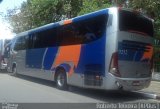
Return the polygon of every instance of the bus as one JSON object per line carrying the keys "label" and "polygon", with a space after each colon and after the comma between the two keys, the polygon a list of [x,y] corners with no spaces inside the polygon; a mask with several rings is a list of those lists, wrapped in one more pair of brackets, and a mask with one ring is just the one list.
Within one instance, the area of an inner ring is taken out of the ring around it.
{"label": "bus", "polygon": [[149,86],[150,84],[151,78],[153,47],[153,20],[140,13],[131,10],[121,9],[123,8],[112,7],[87,14],[70,19],[48,24],[40,27],[23,32],[19,34],[12,40],[10,56],[10,63],[8,67],[9,71],[16,75],[17,74],[25,75],[38,78],[54,81],[59,89],[66,89],[68,85],[77,86],[77,87],[97,89],[108,90],[126,90],[131,91],[136,90],[140,90]]}
{"label": "bus", "polygon": [[7,60],[9,57],[8,58],[9,54],[9,50],[10,51],[8,47],[6,46],[10,43],[11,39],[0,39],[0,70],[8,68],[7,67]]}

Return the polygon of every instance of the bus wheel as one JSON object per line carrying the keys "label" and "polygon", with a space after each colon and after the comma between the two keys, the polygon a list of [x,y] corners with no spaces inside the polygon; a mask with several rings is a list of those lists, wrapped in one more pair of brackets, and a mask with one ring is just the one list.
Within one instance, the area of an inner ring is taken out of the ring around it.
{"label": "bus wheel", "polygon": [[15,76],[17,76],[17,70],[16,66],[13,66],[12,70],[12,74]]}
{"label": "bus wheel", "polygon": [[57,72],[56,81],[56,85],[58,89],[62,90],[66,90],[68,87],[67,83],[67,79],[65,71],[63,69],[59,69]]}

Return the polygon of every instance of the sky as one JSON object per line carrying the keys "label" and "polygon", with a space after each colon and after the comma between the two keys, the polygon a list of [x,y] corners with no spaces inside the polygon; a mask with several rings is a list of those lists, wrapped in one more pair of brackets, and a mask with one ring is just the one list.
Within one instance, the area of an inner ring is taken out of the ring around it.
{"label": "sky", "polygon": [[[11,27],[8,22],[4,20],[6,19],[2,18],[4,17],[0,15],[0,35],[0,39],[9,39],[13,37],[14,35],[15,37],[15,33],[12,33],[11,28],[10,30]],[[8,9],[14,9],[16,7],[20,7],[23,2],[27,0],[3,0],[0,4],[0,13],[1,15],[1,13],[6,14]]]}

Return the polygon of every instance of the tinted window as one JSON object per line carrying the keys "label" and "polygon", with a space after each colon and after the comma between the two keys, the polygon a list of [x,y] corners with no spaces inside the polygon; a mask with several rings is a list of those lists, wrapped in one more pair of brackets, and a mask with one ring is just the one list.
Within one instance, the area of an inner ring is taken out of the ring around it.
{"label": "tinted window", "polygon": [[99,16],[87,18],[87,19],[72,23],[73,24],[66,25],[62,27],[61,27],[59,34],[60,32],[59,39],[59,44],[62,45],[68,45],[81,44],[85,44],[96,40],[103,36],[103,35],[105,31],[108,17],[107,15],[99,15]]}
{"label": "tinted window", "polygon": [[57,28],[53,28],[51,29],[39,32],[33,37],[34,41],[34,47],[37,48],[52,47],[57,45]]}
{"label": "tinted window", "polygon": [[26,49],[26,45],[25,38],[23,35],[22,37],[18,37],[16,40],[14,48],[14,50],[22,50]]}
{"label": "tinted window", "polygon": [[36,32],[30,33],[30,35],[28,36],[23,37],[23,39],[19,37],[16,43],[16,49],[19,50],[26,48],[32,49],[33,48],[44,48],[58,46],[72,45],[79,44],[85,44],[96,40],[103,36],[104,32],[105,32],[108,16],[105,14],[94,17],[86,18],[87,19],[83,20],[66,25],[61,26]]}
{"label": "tinted window", "polygon": [[122,10],[120,11],[119,12],[119,27],[120,31],[135,31],[144,33],[150,36],[153,36],[153,28],[152,21],[149,20],[143,16],[139,14],[130,12],[128,11]]}

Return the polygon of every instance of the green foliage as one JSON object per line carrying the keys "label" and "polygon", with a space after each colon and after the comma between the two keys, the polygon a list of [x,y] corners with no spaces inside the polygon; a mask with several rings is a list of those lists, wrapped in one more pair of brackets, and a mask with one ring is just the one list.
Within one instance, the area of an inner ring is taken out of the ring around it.
{"label": "green foliage", "polygon": [[111,6],[111,2],[110,4],[109,0],[83,0],[83,5],[82,3],[81,11],[77,14],[80,15],[85,14],[91,12],[101,9],[110,7]]}
{"label": "green foliage", "polygon": [[157,38],[160,38],[160,10],[159,12],[160,6],[160,1],[158,0],[130,0],[129,4],[129,8],[130,7],[134,9],[138,9],[150,16],[150,17],[154,19],[155,34],[156,39]]}
{"label": "green foliage", "polygon": [[68,18],[76,16],[81,5],[78,4],[80,4],[80,0],[27,0],[27,2],[24,2],[22,5],[20,9],[10,10],[8,12],[8,19],[10,23],[13,28],[13,32],[17,33],[21,32],[34,28],[44,25],[49,23],[54,22]]}
{"label": "green foliage", "polygon": [[109,7],[111,5],[108,0],[27,0],[27,1],[23,3],[20,9],[9,10],[7,16],[10,23],[13,28],[13,32],[16,33],[22,32],[27,30],[41,26],[49,23],[58,21],[69,18],[79,15],[91,12],[100,9]]}

